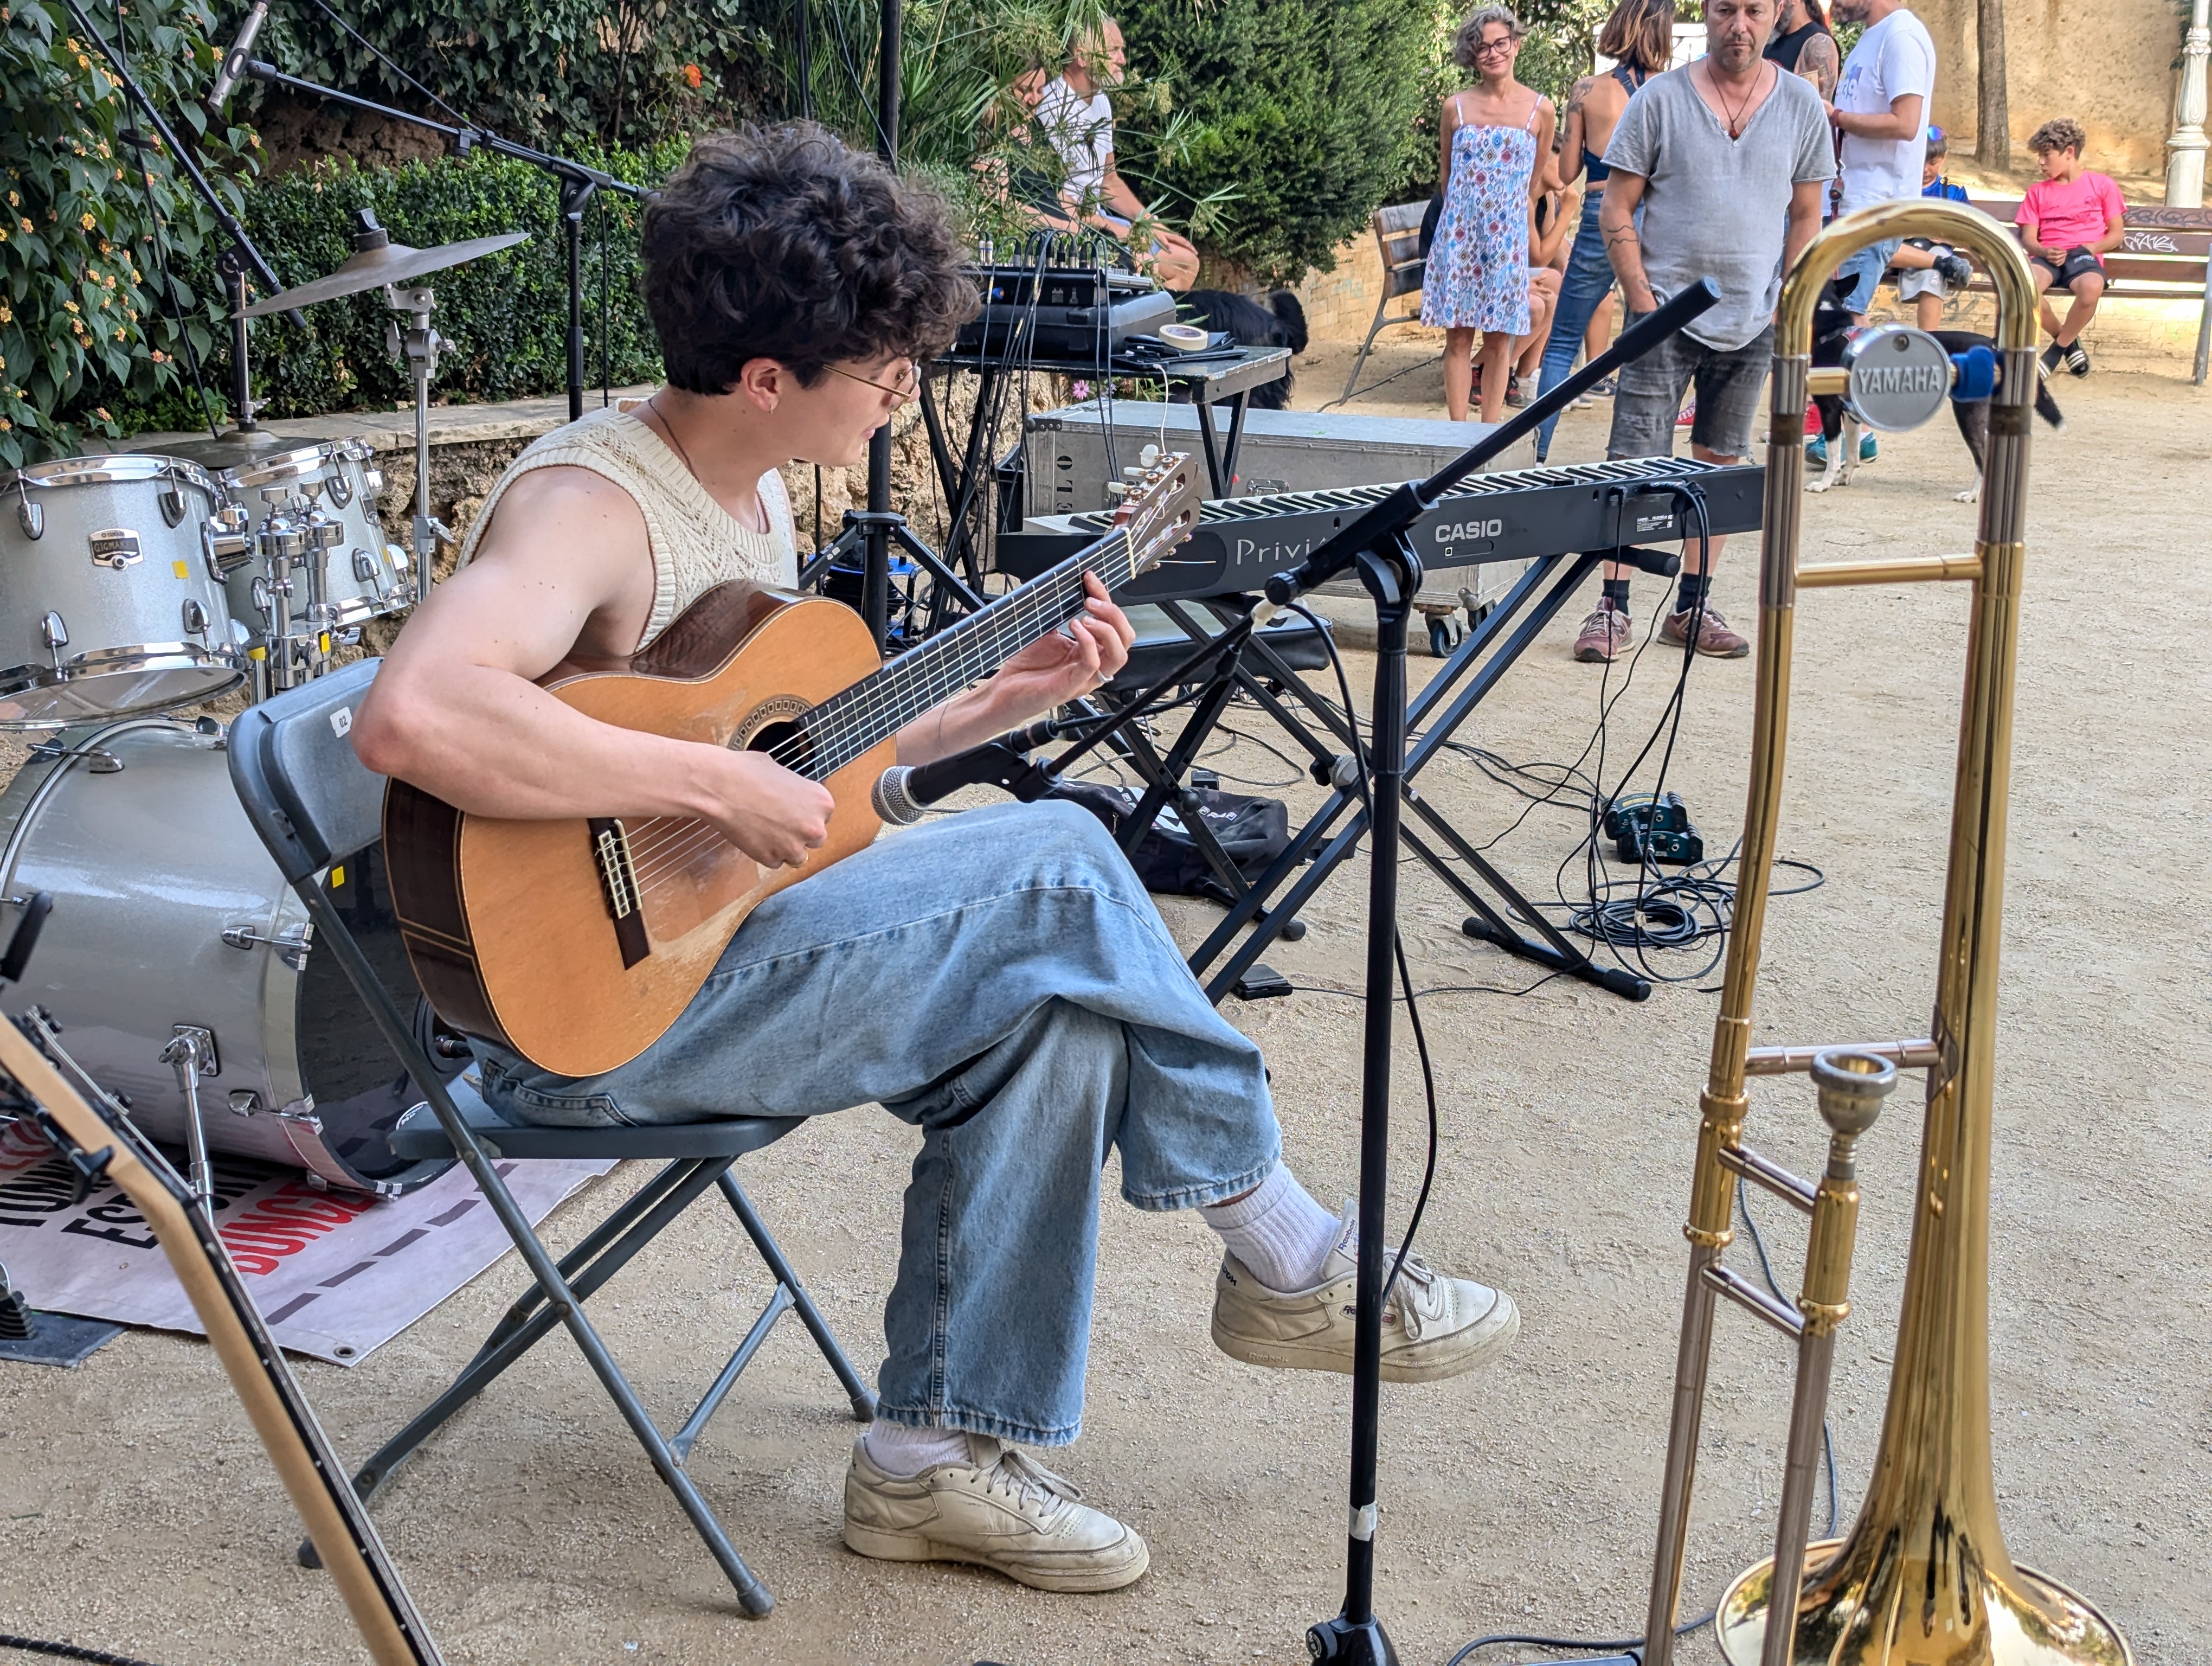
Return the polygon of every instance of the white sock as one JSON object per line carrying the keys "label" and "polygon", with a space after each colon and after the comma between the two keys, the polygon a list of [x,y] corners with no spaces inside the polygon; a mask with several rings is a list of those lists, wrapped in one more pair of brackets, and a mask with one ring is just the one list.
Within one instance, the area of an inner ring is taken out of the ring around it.
{"label": "white sock", "polygon": [[1257,1189],[1240,1199],[1200,1208],[1201,1218],[1223,1238],[1225,1246],[1267,1289],[1285,1292],[1305,1290],[1316,1284],[1339,1234],[1340,1221],[1303,1189],[1285,1165],[1279,1163]]}
{"label": "white sock", "polygon": [[970,1455],[967,1434],[960,1430],[935,1427],[915,1427],[890,1422],[877,1417],[862,1437],[869,1459],[886,1474],[901,1479],[910,1479],[937,1465],[967,1461]]}

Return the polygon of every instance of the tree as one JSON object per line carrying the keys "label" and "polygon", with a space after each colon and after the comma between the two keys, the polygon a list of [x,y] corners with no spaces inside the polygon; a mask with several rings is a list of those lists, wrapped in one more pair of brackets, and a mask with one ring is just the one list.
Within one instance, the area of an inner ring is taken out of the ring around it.
{"label": "tree", "polygon": [[2012,163],[2005,58],[2003,0],[1977,0],[1978,60],[1976,160],[1984,167],[2008,172]]}
{"label": "tree", "polygon": [[[1209,203],[1199,234],[1208,247],[1267,281],[1286,282],[1331,264],[1334,247],[1362,229],[1371,210],[1400,189],[1422,138],[1415,125],[1433,98],[1431,82],[1446,15],[1431,0],[1220,0],[1199,7],[1185,0],[1133,0],[1118,9],[1133,70],[1152,84],[1153,97],[1116,99],[1116,125],[1143,143],[1117,156],[1140,195],[1158,200],[1171,221],[1177,204]],[[1163,142],[1175,117],[1187,120],[1181,143]]]}

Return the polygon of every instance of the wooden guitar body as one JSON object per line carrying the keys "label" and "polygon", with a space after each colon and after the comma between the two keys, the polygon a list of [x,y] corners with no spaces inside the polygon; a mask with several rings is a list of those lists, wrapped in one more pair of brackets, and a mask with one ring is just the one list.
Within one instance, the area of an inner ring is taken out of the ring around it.
{"label": "wooden guitar body", "polygon": [[[465,814],[417,787],[393,780],[386,800],[386,849],[396,910],[420,987],[445,1020],[568,1078],[599,1075],[637,1056],[674,1022],[705,982],[739,924],[767,897],[869,845],[881,825],[870,800],[876,781],[897,760],[889,739],[821,779],[835,800],[827,842],[799,866],[765,871],[704,822],[677,817],[523,821]],[[878,667],[879,658],[859,615],[838,603],[732,582],[709,590],[625,670],[558,676],[545,686],[568,706],[612,726],[724,746],[763,748],[791,739],[795,719]]]}

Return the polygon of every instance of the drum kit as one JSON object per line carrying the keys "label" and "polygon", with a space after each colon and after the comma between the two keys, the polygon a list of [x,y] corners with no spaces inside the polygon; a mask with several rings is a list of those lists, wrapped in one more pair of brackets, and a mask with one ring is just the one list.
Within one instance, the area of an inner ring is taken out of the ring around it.
{"label": "drum kit", "polygon": [[[371,620],[403,613],[428,587],[440,526],[428,513],[428,392],[439,350],[425,276],[522,240],[520,234],[419,250],[395,243],[363,212],[350,258],[331,275],[242,309],[258,317],[383,287],[396,313],[386,344],[409,365],[416,392],[417,485],[410,544],[387,538],[376,502],[385,483],[367,445],[352,439],[283,450],[243,410],[237,432],[165,454],[97,454],[25,465],[1,489],[0,730],[46,732],[0,799],[0,908],[17,909],[44,891],[53,909],[24,991],[61,1033],[52,1049],[89,1091],[190,1156],[190,1185],[212,1197],[211,1149],[304,1169],[307,1184],[398,1195],[447,1166],[395,1160],[380,1135],[421,1096],[395,1064],[337,967],[315,953],[308,918],[246,820],[229,781],[221,721],[173,714],[242,687],[255,702],[322,675]],[[325,887],[392,988],[412,988],[377,849],[333,862]],[[427,1053],[462,1067],[466,1043],[438,1034],[422,1007]]]}

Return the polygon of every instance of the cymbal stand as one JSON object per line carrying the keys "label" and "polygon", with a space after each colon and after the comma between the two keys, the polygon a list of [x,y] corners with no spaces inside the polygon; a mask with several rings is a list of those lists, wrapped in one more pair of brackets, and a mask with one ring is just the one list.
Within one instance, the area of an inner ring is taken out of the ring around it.
{"label": "cymbal stand", "polygon": [[431,584],[435,550],[440,540],[453,542],[451,532],[430,514],[430,471],[428,432],[429,382],[435,374],[442,342],[430,322],[435,297],[430,286],[386,286],[386,304],[395,313],[406,315],[409,325],[403,332],[396,318],[386,321],[386,353],[407,365],[413,388],[416,460],[416,506],[411,532],[417,598],[426,594]]}

